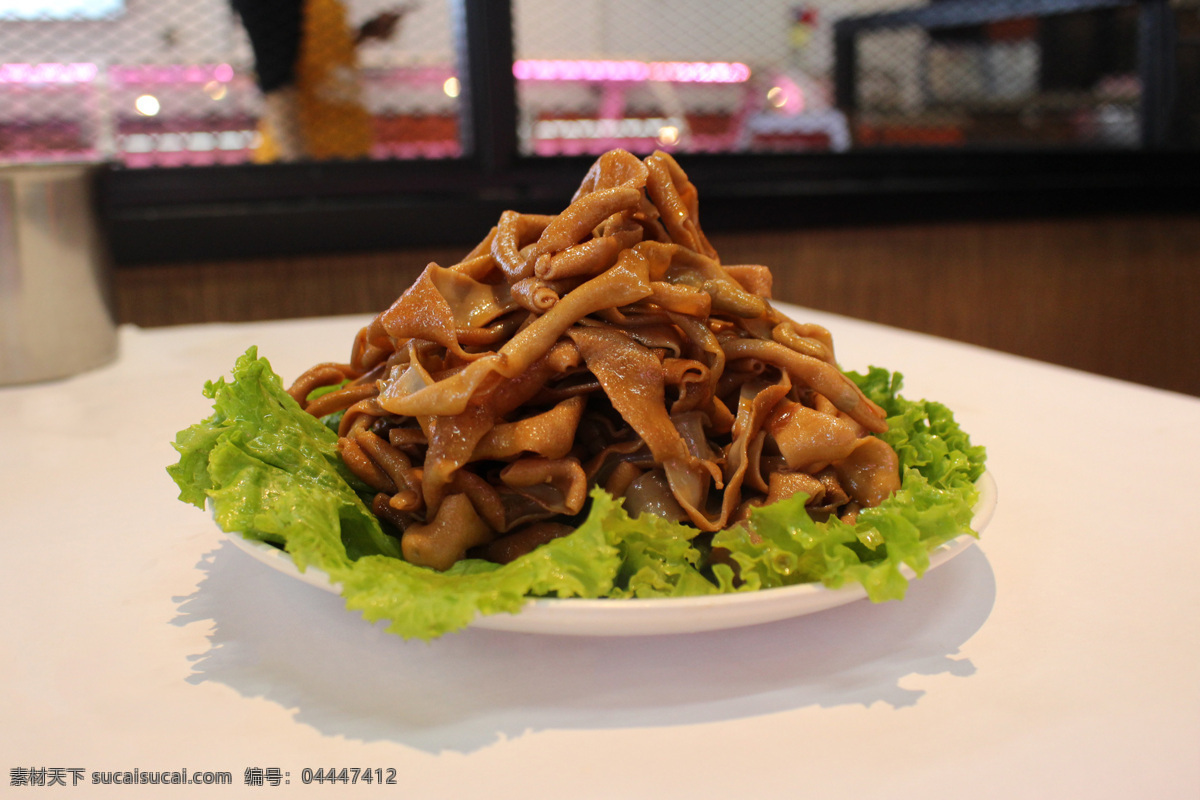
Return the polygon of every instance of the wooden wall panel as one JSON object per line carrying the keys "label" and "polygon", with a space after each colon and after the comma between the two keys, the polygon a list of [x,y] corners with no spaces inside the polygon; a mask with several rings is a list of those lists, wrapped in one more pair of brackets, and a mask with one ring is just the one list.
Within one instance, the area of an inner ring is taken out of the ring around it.
{"label": "wooden wall panel", "polygon": [[[730,233],[711,236],[725,263],[762,263],[771,267],[776,277],[776,297],[789,302],[969,342],[1038,359],[1200,396],[1200,216],[968,222],[884,227]],[[396,298],[429,261],[452,264],[470,248],[465,246],[399,252],[127,267],[116,270],[116,296],[120,320],[147,326],[222,320],[252,320],[379,311]]]}
{"label": "wooden wall panel", "polygon": [[964,341],[1093,372],[1200,395],[1200,218],[1109,219],[965,223],[859,230],[813,231],[791,234],[740,234],[715,241],[726,263],[753,262],[770,264],[776,276],[776,297],[796,303]]}

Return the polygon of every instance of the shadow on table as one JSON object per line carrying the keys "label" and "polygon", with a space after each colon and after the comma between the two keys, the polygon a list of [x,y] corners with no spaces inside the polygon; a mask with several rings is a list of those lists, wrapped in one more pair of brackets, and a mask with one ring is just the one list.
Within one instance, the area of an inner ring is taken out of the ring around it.
{"label": "shadow on table", "polygon": [[961,646],[986,622],[995,601],[994,577],[984,553],[974,546],[947,565],[912,583],[905,601],[875,605],[865,601],[790,620],[728,631],[668,636],[615,638],[557,637],[470,629],[429,643],[403,640],[345,610],[340,598],[271,571],[226,542],[203,559],[205,577],[193,595],[179,599],[178,625],[206,622],[213,626],[207,651],[194,656],[193,683],[215,682],[294,710],[295,719],[326,735],[367,742],[387,739],[427,751],[471,751],[530,731],[687,725],[756,716],[809,707],[883,704],[897,708],[917,704],[925,691],[901,685],[911,676],[971,676],[976,667],[957,655]]}

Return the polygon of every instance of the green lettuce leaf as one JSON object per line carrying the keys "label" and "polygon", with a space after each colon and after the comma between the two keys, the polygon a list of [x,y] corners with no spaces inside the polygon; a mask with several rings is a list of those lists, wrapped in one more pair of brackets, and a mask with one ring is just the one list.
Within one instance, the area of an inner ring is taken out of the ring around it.
{"label": "green lettuce leaf", "polygon": [[225,530],[284,547],[302,571],[312,565],[326,571],[334,583],[340,583],[348,606],[371,620],[390,619],[391,630],[406,637],[432,638],[467,625],[479,613],[517,612],[530,596],[595,597],[607,595],[620,565],[616,547],[607,542],[602,518],[589,519],[572,535],[553,542],[506,567],[467,561],[442,574],[401,561],[398,540],[385,530],[364,501],[366,490],[345,468],[336,450],[337,434],[305,412],[283,389],[281,380],[252,348],[236,362],[230,383],[222,379],[205,385],[205,394],[214,400],[214,415],[178,434],[174,446],[181,456],[167,471],[181,488],[180,499],[201,506],[211,501],[215,520]]}
{"label": "green lettuce leaf", "polygon": [[[504,566],[467,559],[443,574],[401,560],[398,537],[368,510],[370,492],[345,467],[336,449],[337,436],[327,423],[305,413],[286,392],[267,361],[252,348],[235,363],[231,378],[205,384],[205,394],[214,401],[214,415],[179,433],[174,444],[180,458],[167,470],[180,488],[180,500],[202,507],[209,502],[222,529],[284,548],[302,571],[311,566],[324,570],[340,588],[348,606],[371,621],[387,620],[391,631],[407,638],[430,639],[467,626],[478,614],[515,613],[534,597],[653,598],[756,590],[818,580],[831,588],[859,581],[873,600],[901,599],[908,583],[900,568],[906,565],[919,575],[927,568],[929,550],[969,529],[976,492],[974,481],[982,474],[985,452],[972,444],[943,405],[900,397],[900,376],[878,368],[850,376],[888,413],[890,429],[884,436],[901,457],[902,491],[877,508],[863,510],[854,526],[839,521],[815,522],[807,515],[802,495],[753,512],[749,522],[706,538],[693,528],[648,515],[631,519],[618,501],[597,488],[591,493],[589,514],[577,530]],[[729,555],[717,560],[710,556],[719,547]]]}
{"label": "green lettuce leaf", "polygon": [[878,507],[863,510],[853,525],[834,519],[817,523],[805,512],[803,494],[752,512],[749,525],[734,527],[714,535],[713,546],[726,549],[737,566],[738,584],[728,569],[715,572],[724,589],[746,591],[817,581],[834,589],[850,582],[862,583],[872,601],[903,599],[909,582],[900,569],[907,565],[919,578],[928,568],[930,551],[963,533],[975,533],[969,528],[978,494],[975,482],[983,474],[986,452],[982,446],[973,446],[945,406],[931,401],[911,401],[899,395],[903,377],[876,366],[864,374],[848,373],[866,395],[886,411],[889,430],[880,436],[896,450],[901,464],[901,490]]}
{"label": "green lettuce leaf", "polygon": [[592,504],[587,522],[597,521],[604,531],[607,539],[619,552],[620,564],[610,596],[616,598],[643,598],[684,596],[717,593],[719,589],[702,575],[700,568],[705,555],[693,544],[700,532],[694,527],[672,522],[652,514],[632,518],[626,513],[620,502],[598,487],[591,492]]}

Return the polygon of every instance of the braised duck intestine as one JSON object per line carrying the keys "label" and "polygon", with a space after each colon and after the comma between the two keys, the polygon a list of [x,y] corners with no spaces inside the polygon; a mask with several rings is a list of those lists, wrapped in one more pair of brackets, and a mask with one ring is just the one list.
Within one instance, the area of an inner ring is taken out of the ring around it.
{"label": "braised duck intestine", "polygon": [[629,514],[654,513],[710,533],[744,521],[752,508],[803,492],[811,517],[853,519],[861,509],[878,505],[900,487],[897,454],[876,434],[886,430],[885,416],[838,367],[828,330],[788,319],[771,305],[771,273],[760,265],[724,266],[699,226],[698,192],[676,160],[661,151],[643,159],[617,149],[598,158],[566,209],[556,216],[505,212],[486,238],[456,265],[430,264],[407,291],[356,335],[349,364],[318,364],[299,377],[288,392],[313,416],[340,414],[338,447],[345,465],[375,493],[371,510],[400,534],[402,555],[411,562],[443,571],[467,556],[506,562],[574,528],[596,486],[622,498]]}

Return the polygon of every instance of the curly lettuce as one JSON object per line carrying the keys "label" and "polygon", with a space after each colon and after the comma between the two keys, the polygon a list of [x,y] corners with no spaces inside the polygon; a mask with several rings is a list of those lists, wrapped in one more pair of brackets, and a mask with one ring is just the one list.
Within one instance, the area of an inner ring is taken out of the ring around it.
{"label": "curly lettuce", "polygon": [[888,415],[889,431],[882,435],[901,457],[902,489],[879,507],[864,510],[853,525],[838,520],[814,521],[806,512],[802,495],[753,511],[750,521],[708,537],[693,528],[648,515],[631,518],[618,501],[598,488],[591,493],[589,513],[577,530],[503,566],[470,558],[441,573],[402,561],[397,534],[369,511],[370,490],[346,469],[337,451],[337,436],[327,423],[304,412],[288,394],[267,361],[253,347],[236,362],[230,378],[207,382],[203,393],[213,401],[214,415],[178,433],[174,445],[180,457],[167,470],[180,488],[180,499],[202,508],[209,503],[221,529],[284,548],[300,569],[319,568],[339,585],[347,606],[371,621],[388,620],[389,630],[406,638],[431,639],[467,626],[480,614],[517,613],[532,597],[657,598],[760,590],[815,581],[833,588],[860,582],[874,602],[903,598],[908,584],[902,566],[919,576],[928,568],[930,550],[969,530],[986,451],[972,443],[943,405],[901,397],[901,376],[879,368],[849,375]]}

